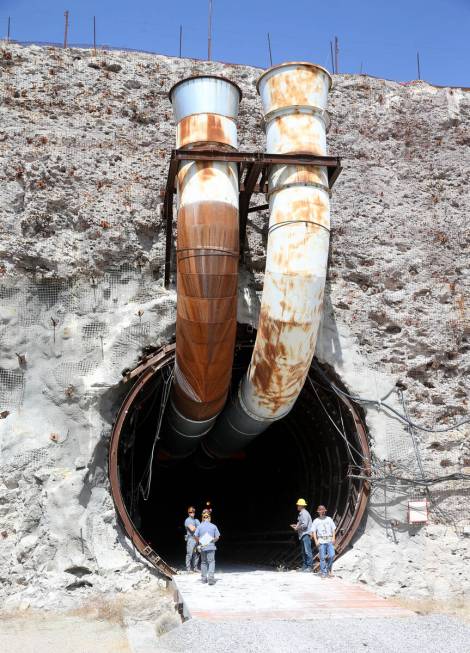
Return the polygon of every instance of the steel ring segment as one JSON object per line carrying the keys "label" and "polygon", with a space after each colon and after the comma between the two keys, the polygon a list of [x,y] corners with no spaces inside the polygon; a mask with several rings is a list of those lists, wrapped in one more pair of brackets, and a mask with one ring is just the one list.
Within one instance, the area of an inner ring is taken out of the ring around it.
{"label": "steel ring segment", "polygon": [[280,222],[270,226],[268,229],[268,234],[275,230],[279,228],[284,227],[290,226],[294,224],[303,224],[310,225],[324,229],[324,230],[329,233],[332,231],[327,227],[321,223],[310,220],[294,220],[288,221]]}
{"label": "steel ring segment", "polygon": [[270,122],[278,118],[282,118],[287,115],[305,114],[313,116],[323,121],[325,131],[328,132],[331,125],[331,119],[330,114],[327,110],[312,106],[295,105],[291,107],[280,107],[270,112],[263,117],[266,129]]}
{"label": "steel ring segment", "polygon": [[290,183],[285,183],[281,185],[274,188],[269,189],[266,195],[267,195],[268,199],[274,194],[288,188],[315,188],[324,192],[331,198],[332,192],[329,187],[323,184],[315,182],[292,182]]}
{"label": "steel ring segment", "polygon": [[108,470],[111,488],[111,493],[117,513],[125,532],[138,551],[142,555],[165,576],[170,578],[176,571],[161,558],[153,549],[149,542],[145,540],[139,532],[130,516],[124,501],[120,479],[118,455],[122,431],[129,414],[132,405],[141,391],[160,369],[174,360],[175,345],[169,345],[164,347],[158,352],[157,356],[152,358],[126,397],[118,412],[111,435],[109,448],[108,463]]}
{"label": "steel ring segment", "polygon": [[191,145],[202,144],[207,148],[209,143],[213,143],[218,146],[222,145],[229,146],[235,150],[238,148],[236,122],[231,118],[222,115],[211,113],[200,113],[189,115],[185,117],[178,123],[176,140],[177,148],[187,147]]}

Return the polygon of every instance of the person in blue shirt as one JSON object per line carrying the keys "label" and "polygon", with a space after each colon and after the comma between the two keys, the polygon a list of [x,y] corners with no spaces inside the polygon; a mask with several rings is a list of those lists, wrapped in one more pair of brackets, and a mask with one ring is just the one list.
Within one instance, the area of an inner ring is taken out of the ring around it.
{"label": "person in blue shirt", "polygon": [[197,550],[197,545],[195,537],[195,532],[201,522],[195,518],[195,508],[191,505],[188,509],[188,516],[186,519],[184,524],[185,528],[186,552],[186,568],[187,572],[198,571],[199,558],[199,554]]}
{"label": "person in blue shirt", "polygon": [[207,509],[202,512],[202,522],[197,528],[194,535],[197,543],[201,549],[201,581],[210,585],[215,585],[215,580],[214,576],[215,570],[215,554],[216,548],[215,544],[220,537],[220,533],[216,525],[211,523],[211,512]]}

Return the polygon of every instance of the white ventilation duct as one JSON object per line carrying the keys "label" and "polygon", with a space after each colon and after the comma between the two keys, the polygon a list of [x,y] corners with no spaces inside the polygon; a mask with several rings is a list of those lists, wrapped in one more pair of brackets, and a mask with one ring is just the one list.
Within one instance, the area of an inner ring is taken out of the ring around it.
{"label": "white ventilation duct", "polygon": [[[315,351],[317,335],[321,317],[329,247],[330,203],[327,168],[313,165],[272,165],[268,180],[268,190],[270,214],[267,256],[258,332],[250,366],[235,395],[203,443],[205,451],[213,456],[224,457],[242,448],[272,423],[288,414],[302,389]],[[265,115],[268,153],[326,155],[327,98],[331,85],[331,77],[323,67],[308,63],[288,63],[271,68],[257,81]]]}

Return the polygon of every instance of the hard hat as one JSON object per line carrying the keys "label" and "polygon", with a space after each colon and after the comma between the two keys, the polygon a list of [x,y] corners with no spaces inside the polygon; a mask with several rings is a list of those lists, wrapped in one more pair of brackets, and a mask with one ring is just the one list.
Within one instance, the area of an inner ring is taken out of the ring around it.
{"label": "hard hat", "polygon": [[301,498],[297,501],[296,505],[299,506],[307,506],[307,505],[306,501],[302,498]]}

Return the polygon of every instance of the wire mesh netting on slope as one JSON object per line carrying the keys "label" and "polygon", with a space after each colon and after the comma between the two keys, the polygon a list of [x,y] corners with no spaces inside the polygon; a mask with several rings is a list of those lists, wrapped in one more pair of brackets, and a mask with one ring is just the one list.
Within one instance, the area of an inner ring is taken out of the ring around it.
{"label": "wire mesh netting on slope", "polygon": [[0,363],[0,409],[10,411],[21,407],[29,371],[42,361],[41,370],[48,378],[52,375],[62,389],[100,370],[115,380],[124,366],[135,363],[145,347],[158,347],[164,341],[172,338],[175,319],[175,306],[174,295],[165,291],[139,269],[126,265],[95,278],[81,279],[27,281],[7,280],[0,286],[4,323],[0,333],[0,341],[3,353],[3,367]]}

